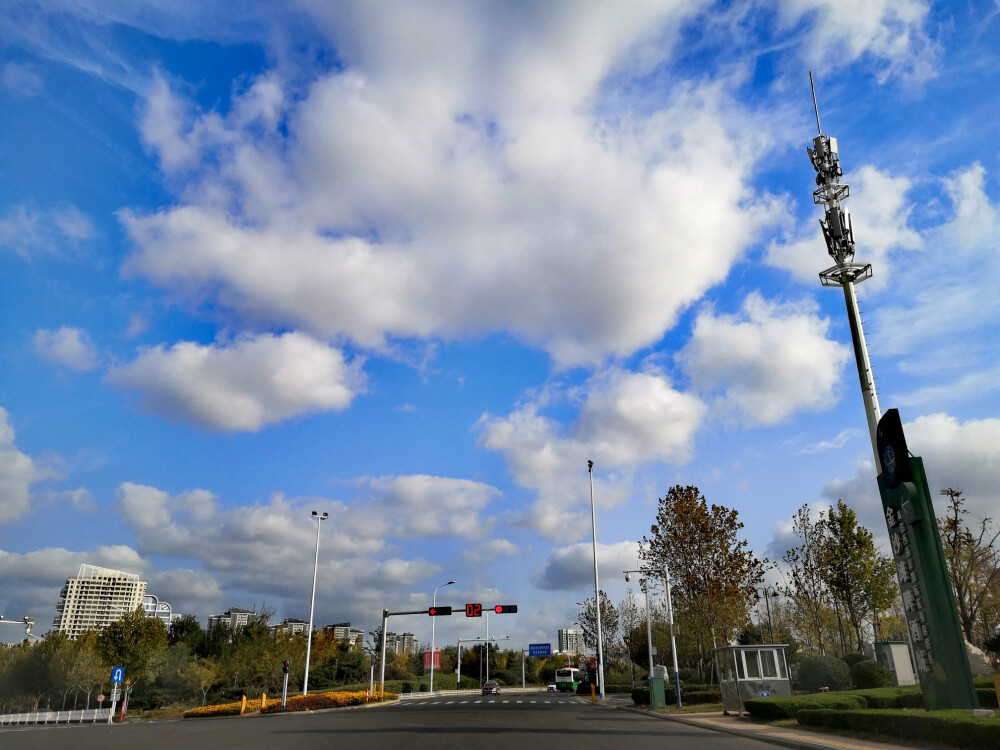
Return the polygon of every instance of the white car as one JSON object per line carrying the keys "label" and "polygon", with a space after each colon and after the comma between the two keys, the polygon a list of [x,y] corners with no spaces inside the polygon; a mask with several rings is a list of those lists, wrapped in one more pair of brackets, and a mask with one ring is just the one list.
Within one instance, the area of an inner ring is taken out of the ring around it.
{"label": "white car", "polygon": [[557,691],[557,687],[555,683],[551,683],[553,684],[548,684],[546,690],[549,692],[555,692]]}

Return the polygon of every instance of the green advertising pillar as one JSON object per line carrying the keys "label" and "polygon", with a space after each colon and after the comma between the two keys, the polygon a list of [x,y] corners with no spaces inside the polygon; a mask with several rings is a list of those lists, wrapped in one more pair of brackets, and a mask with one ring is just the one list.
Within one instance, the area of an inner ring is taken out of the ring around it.
{"label": "green advertising pillar", "polygon": [[891,409],[878,421],[877,444],[882,467],[878,482],[917,673],[921,685],[925,709],[974,709],[979,707],[970,667],[922,460],[908,453],[898,410]]}

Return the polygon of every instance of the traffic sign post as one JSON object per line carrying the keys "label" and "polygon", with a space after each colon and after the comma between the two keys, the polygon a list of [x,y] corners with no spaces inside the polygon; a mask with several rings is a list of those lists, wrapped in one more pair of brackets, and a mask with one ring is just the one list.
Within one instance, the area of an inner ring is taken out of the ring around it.
{"label": "traffic sign post", "polygon": [[113,723],[113,719],[117,702],[119,698],[119,685],[125,681],[125,670],[123,666],[117,666],[112,669],[111,675],[112,691],[111,701],[112,701],[111,709],[109,713],[108,724]]}

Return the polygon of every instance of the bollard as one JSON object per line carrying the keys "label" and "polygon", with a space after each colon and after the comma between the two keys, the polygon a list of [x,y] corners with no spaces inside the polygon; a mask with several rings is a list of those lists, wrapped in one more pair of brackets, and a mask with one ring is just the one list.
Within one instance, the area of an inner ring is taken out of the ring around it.
{"label": "bollard", "polygon": [[261,698],[261,704],[260,711],[263,713],[267,703],[267,698],[266,693],[262,693]]}
{"label": "bollard", "polygon": [[241,716],[244,715],[246,709],[247,699],[245,695],[243,695],[242,698],[240,714]]}

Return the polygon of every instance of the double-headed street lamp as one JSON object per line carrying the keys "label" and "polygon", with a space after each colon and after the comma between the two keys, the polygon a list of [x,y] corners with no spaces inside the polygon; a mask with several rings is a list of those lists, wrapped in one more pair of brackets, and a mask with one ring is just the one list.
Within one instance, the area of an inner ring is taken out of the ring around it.
{"label": "double-headed street lamp", "polygon": [[[431,652],[430,657],[430,678],[429,691],[432,695],[434,691],[434,669],[435,647],[435,631],[436,617],[431,617],[432,627]],[[436,594],[438,589],[446,586],[455,584],[456,580],[451,580],[434,588],[432,599],[432,608],[436,608]]]}
{"label": "double-headed street lamp", "polygon": [[[649,676],[652,677],[653,665],[653,658],[651,634],[651,625],[649,601],[649,581],[644,578],[640,580],[640,585],[643,590],[645,597],[645,604],[647,627],[647,642],[649,661]],[[625,577],[625,581],[630,582],[630,573],[639,573],[645,575],[647,571],[639,570],[624,570]]]}
{"label": "double-headed street lamp", "polygon": [[309,622],[307,634],[307,648],[305,660],[305,667],[302,694],[307,696],[308,692],[308,682],[311,648],[311,641],[313,629],[314,608],[318,567],[318,561],[320,534],[321,522],[328,519],[328,513],[324,511],[321,515],[316,511],[312,511],[312,517],[317,520],[317,529],[313,580]]}
{"label": "double-headed street lamp", "polygon": [[768,585],[763,587],[757,587],[754,589],[757,601],[763,596],[766,606],[767,618],[770,643],[774,644],[774,637],[769,600],[770,597],[779,598],[780,594],[778,590],[773,586]]}

